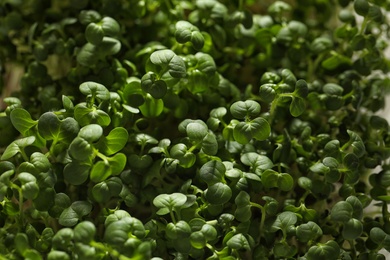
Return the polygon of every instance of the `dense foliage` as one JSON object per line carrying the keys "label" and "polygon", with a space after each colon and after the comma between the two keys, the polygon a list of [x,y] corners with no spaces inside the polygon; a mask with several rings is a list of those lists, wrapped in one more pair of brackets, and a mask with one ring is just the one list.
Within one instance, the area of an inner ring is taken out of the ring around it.
{"label": "dense foliage", "polygon": [[[390,180],[390,139],[388,122],[374,114],[385,106],[384,100],[389,88],[389,62],[383,55],[390,29],[384,14],[390,4],[383,0],[299,0],[291,1],[219,0],[0,0],[0,70],[21,66],[25,71],[20,81],[20,89],[4,99],[5,105],[0,116],[1,153],[0,170],[0,259],[298,259],[386,259],[381,250],[390,250],[390,213],[388,209]],[[2,87],[5,92],[7,82],[3,78]]]}

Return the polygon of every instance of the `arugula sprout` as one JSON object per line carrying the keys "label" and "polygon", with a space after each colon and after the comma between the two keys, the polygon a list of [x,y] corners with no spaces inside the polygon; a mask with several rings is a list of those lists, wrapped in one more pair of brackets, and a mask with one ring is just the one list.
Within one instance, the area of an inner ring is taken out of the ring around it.
{"label": "arugula sprout", "polygon": [[390,180],[390,123],[376,113],[385,107],[389,86],[389,61],[385,54],[390,27],[385,15],[390,9],[386,1],[351,0],[317,1],[223,1],[219,0],[105,1],[27,1],[7,0],[0,8],[0,87],[2,94],[0,106],[0,259],[309,259],[385,259],[390,248],[389,194]]}

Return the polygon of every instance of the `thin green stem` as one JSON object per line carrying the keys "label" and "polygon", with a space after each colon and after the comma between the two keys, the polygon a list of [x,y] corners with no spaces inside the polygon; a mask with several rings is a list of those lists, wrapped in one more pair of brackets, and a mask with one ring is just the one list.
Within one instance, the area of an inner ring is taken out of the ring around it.
{"label": "thin green stem", "polygon": [[367,24],[369,20],[368,21],[368,16],[365,16],[360,28],[359,34],[364,34],[365,30],[367,26]]}
{"label": "thin green stem", "polygon": [[357,256],[355,245],[353,240],[348,240],[349,245],[350,243],[351,251],[351,257],[352,259],[356,259],[356,254]]}
{"label": "thin green stem", "polygon": [[177,223],[174,213],[172,209],[170,209],[170,216],[172,220],[172,221],[175,225]]}
{"label": "thin green stem", "polygon": [[259,204],[252,202],[250,202],[250,205],[253,207],[259,208],[261,211],[261,216],[259,230],[260,233],[259,240],[263,234],[264,225],[266,216],[265,209],[265,207],[264,207]]}

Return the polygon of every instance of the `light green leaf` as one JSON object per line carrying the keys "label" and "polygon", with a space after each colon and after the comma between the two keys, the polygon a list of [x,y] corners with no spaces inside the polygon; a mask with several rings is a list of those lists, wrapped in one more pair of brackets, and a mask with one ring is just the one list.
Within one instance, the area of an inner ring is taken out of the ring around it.
{"label": "light green leaf", "polygon": [[247,117],[252,117],[256,116],[260,113],[261,107],[259,103],[255,101],[251,100],[247,100],[245,101],[238,101],[232,104],[230,108],[230,111],[233,116],[234,117],[238,119],[244,119]]}
{"label": "light green leaf", "polygon": [[11,121],[15,128],[24,136],[26,136],[37,123],[37,121],[33,120],[30,115],[29,112],[24,109],[20,108],[15,108],[11,113],[10,115]]}
{"label": "light green leaf", "polygon": [[185,204],[187,200],[187,196],[181,193],[174,193],[170,194],[161,194],[154,198],[153,202],[154,206],[158,207],[159,208],[166,208],[170,210],[172,210],[175,208],[179,208]]}
{"label": "light green leaf", "polygon": [[110,98],[110,94],[106,87],[103,85],[95,82],[89,81],[87,82],[85,82],[80,85],[79,88],[81,92],[82,93],[87,96],[90,96],[98,98],[100,100],[109,100]]}
{"label": "light green leaf", "polygon": [[81,128],[78,134],[79,137],[85,140],[90,143],[94,143],[94,142],[98,141],[103,134],[103,129],[100,125],[96,124],[89,124],[91,125],[87,125]]}

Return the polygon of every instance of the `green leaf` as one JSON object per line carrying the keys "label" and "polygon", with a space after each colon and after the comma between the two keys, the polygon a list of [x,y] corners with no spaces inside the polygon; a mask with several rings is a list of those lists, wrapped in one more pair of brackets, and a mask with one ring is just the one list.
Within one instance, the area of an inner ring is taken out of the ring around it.
{"label": "green leaf", "polygon": [[[56,137],[57,142],[61,142],[70,143],[77,135],[80,129],[78,122],[73,118],[69,117],[62,120],[61,121],[58,135]],[[38,125],[38,130],[39,128],[39,123]]]}
{"label": "green leaf", "polygon": [[323,92],[328,95],[334,95],[341,96],[344,90],[340,85],[333,83],[328,83],[323,86]]}
{"label": "green leaf", "polygon": [[154,198],[153,203],[155,207],[162,209],[166,208],[170,210],[170,211],[174,209],[175,208],[179,208],[183,206],[186,202],[187,200],[187,196],[181,193],[173,193],[171,194],[161,194]]}
{"label": "green leaf", "polygon": [[183,59],[176,55],[173,51],[169,50],[160,50],[153,52],[150,57],[150,61],[155,65],[157,65],[161,67],[163,72],[167,70],[172,77],[177,78],[182,78],[186,76],[186,67],[184,62]]}
{"label": "green leaf", "polygon": [[306,243],[310,241],[314,241],[315,240],[323,235],[322,229],[315,222],[311,221],[308,222],[304,224],[302,224],[297,227],[296,232],[297,237],[301,242]]}
{"label": "green leaf", "polygon": [[84,25],[88,24],[92,22],[97,22],[101,19],[101,15],[96,11],[92,10],[82,10],[80,13],[79,17],[80,23]]}
{"label": "green leaf", "polygon": [[106,87],[103,85],[95,82],[89,81],[87,82],[85,82],[80,85],[79,88],[81,92],[82,93],[87,96],[95,97],[102,101],[105,100],[109,100],[110,98],[110,94]]}
{"label": "green leaf", "polygon": [[351,65],[351,59],[347,57],[337,53],[333,53],[332,56],[322,61],[321,65],[324,69],[329,70],[334,70],[343,65]]}
{"label": "green leaf", "polygon": [[97,24],[101,25],[106,36],[115,36],[119,34],[120,32],[120,26],[117,21],[110,17],[105,17]]}
{"label": "green leaf", "polygon": [[10,145],[9,144],[3,153],[1,157],[1,160],[7,160],[10,158],[11,158],[22,151],[21,149],[22,149],[33,144],[34,143],[36,139],[35,136],[31,136],[27,137],[13,141]]}
{"label": "green leaf", "polygon": [[190,236],[191,232],[191,228],[189,224],[186,222],[181,220],[176,223],[168,223],[168,225],[166,227],[166,231],[165,231],[168,238],[173,240],[174,239],[182,239]]}
{"label": "green leaf", "polygon": [[353,240],[359,238],[363,231],[363,226],[362,222],[354,218],[350,218],[346,223],[345,222],[343,227],[342,234],[343,238],[347,240]]}
{"label": "green leaf", "polygon": [[94,67],[96,63],[100,60],[105,58],[106,56],[113,55],[119,52],[121,48],[121,42],[113,38],[109,37],[103,37],[102,42],[97,46],[90,43],[85,44],[77,54],[77,62],[84,66],[89,67]]}
{"label": "green leaf", "polygon": [[74,160],[82,162],[87,162],[91,161],[92,157],[94,156],[93,151],[94,153],[94,149],[92,145],[86,140],[80,137],[76,137],[72,142],[70,145],[68,150],[69,154]]}
{"label": "green leaf", "polygon": [[262,100],[268,103],[270,103],[276,98],[276,94],[277,95],[275,90],[276,84],[271,83],[267,83],[262,85],[261,84],[259,91],[259,95]]}
{"label": "green leaf", "polygon": [[200,52],[199,52],[195,54],[195,58],[197,59],[197,63],[196,68],[201,72],[209,76],[210,76],[214,75],[217,69],[216,66],[214,59],[208,54]]}
{"label": "green leaf", "polygon": [[86,244],[93,240],[96,233],[96,228],[94,224],[92,222],[88,221],[83,221],[76,225],[74,229],[74,239],[76,242],[80,242]]}
{"label": "green leaf", "polygon": [[201,231],[198,231],[191,233],[190,238],[191,245],[192,247],[197,249],[201,249],[205,247],[207,242],[205,237],[203,233]]}
{"label": "green leaf", "polygon": [[196,160],[196,155],[191,152],[189,152],[187,146],[184,144],[180,143],[175,145],[170,149],[170,153],[171,157],[176,159],[179,160],[179,164],[184,168],[189,168],[194,165],[194,164]]}
{"label": "green leaf", "polygon": [[313,53],[318,54],[331,50],[333,46],[333,44],[332,40],[326,37],[318,37],[317,39],[316,37],[310,45],[310,49]]}
{"label": "green leaf", "polygon": [[207,125],[198,123],[199,122],[192,122],[194,123],[189,123],[186,127],[186,132],[188,137],[192,140],[196,141],[200,141],[208,134],[208,130]]}
{"label": "green leaf", "polygon": [[38,131],[41,136],[47,140],[51,140],[56,139],[59,134],[61,122],[59,118],[52,112],[47,112],[43,114],[42,114],[38,121]]}
{"label": "green leaf", "polygon": [[230,106],[230,111],[233,117],[237,118],[238,119],[244,119],[247,117],[253,117],[257,116],[260,112],[261,111],[261,107],[259,103],[255,101],[251,100],[248,100],[244,101],[238,101],[234,103]]}
{"label": "green leaf", "polygon": [[141,82],[141,86],[143,91],[150,94],[153,98],[158,99],[160,99],[164,97],[167,92],[167,85],[164,80],[157,79],[157,75],[153,72],[148,72],[142,77]]}
{"label": "green leaf", "polygon": [[235,203],[237,206],[236,210],[234,214],[236,219],[241,222],[245,222],[250,220],[252,216],[251,207],[250,197],[248,193],[244,191],[240,191],[236,198],[235,199]]}
{"label": "green leaf", "polygon": [[277,217],[273,224],[272,223],[271,229],[274,233],[275,232],[278,230],[280,230],[287,231],[289,227],[295,225],[298,219],[297,220],[297,216],[295,213],[287,211],[286,211],[277,215]]}
{"label": "green leaf", "polygon": [[46,188],[42,188],[42,186],[39,190],[39,194],[38,195],[33,201],[35,208],[39,211],[48,211],[54,206],[55,202],[55,195],[56,195],[55,191],[52,187]]}
{"label": "green leaf", "polygon": [[24,109],[20,108],[16,108],[11,112],[10,117],[11,121],[13,125],[23,136],[30,135],[32,134],[32,129],[38,122],[32,119],[30,113]]}
{"label": "green leaf", "polygon": [[354,0],[354,4],[353,4],[355,11],[358,15],[365,16],[368,14],[370,5],[369,4],[367,0]]}
{"label": "green leaf", "polygon": [[37,183],[37,179],[31,174],[26,172],[23,172],[18,174],[18,179],[21,183],[22,184],[21,186],[23,194],[23,198],[24,197],[27,199],[35,199],[38,195],[39,191],[39,187]]}
{"label": "green leaf", "polygon": [[293,185],[293,180],[292,176],[286,173],[279,173],[273,170],[269,169],[264,171],[261,175],[261,180],[264,186],[268,188],[270,188],[277,187],[283,191],[288,191],[292,189]]}
{"label": "green leaf", "polygon": [[119,175],[124,169],[126,165],[127,161],[127,158],[125,154],[121,153],[118,153],[113,156],[108,158],[107,158],[109,162],[111,170],[111,174],[115,176],[115,175]]}
{"label": "green leaf", "polygon": [[91,164],[83,162],[75,161],[72,162],[67,164],[64,168],[64,177],[65,181],[66,181],[73,185],[79,185],[83,183],[88,179],[90,170],[91,168]]}
{"label": "green leaf", "polygon": [[273,163],[267,156],[258,154],[259,153],[251,152],[246,152],[248,153],[244,153],[240,158],[240,161],[245,165],[249,166],[252,168],[252,172],[254,172],[260,175],[263,171],[271,168],[275,165]]}
{"label": "green leaf", "polygon": [[210,117],[207,121],[207,124],[210,129],[214,131],[216,130],[223,121],[223,117],[227,114],[227,109],[224,107],[221,107],[213,109],[210,112]]}
{"label": "green leaf", "polygon": [[99,182],[103,181],[112,175],[112,171],[109,164],[103,161],[98,161],[93,165],[91,169],[90,176],[91,181],[96,182],[96,183]]}
{"label": "green leaf", "polygon": [[140,110],[143,115],[148,118],[151,118],[159,116],[163,111],[164,107],[164,103],[162,99],[157,99],[153,98],[150,94],[147,94],[145,98],[145,102],[140,106],[139,107]]}
{"label": "green leaf", "polygon": [[369,235],[370,239],[376,243],[377,245],[378,243],[378,248],[380,248],[384,247],[388,250],[390,247],[390,235],[388,234],[380,228],[378,227],[374,227],[370,230]]}
{"label": "green leaf", "polygon": [[52,247],[53,249],[64,250],[66,251],[70,245],[74,242],[72,242],[74,236],[74,232],[73,229],[69,228],[62,228],[53,236],[52,241]]}
{"label": "green leaf", "polygon": [[175,37],[177,41],[178,42],[183,44],[187,42],[191,42],[193,45],[194,49],[199,51],[203,48],[204,44],[204,38],[197,27],[191,24],[190,22],[186,21],[177,21],[176,26]]}
{"label": "green leaf", "polygon": [[16,248],[19,254],[24,255],[24,254],[29,247],[29,241],[27,235],[23,233],[17,233],[15,236],[14,241]]}
{"label": "green leaf", "polygon": [[201,179],[209,185],[211,185],[215,184],[224,180],[224,175],[226,171],[226,167],[225,166],[222,162],[214,160],[211,160],[206,163],[200,168],[199,173]]}
{"label": "green leaf", "polygon": [[86,201],[75,201],[67,208],[62,212],[59,218],[59,223],[64,226],[70,227],[76,225],[81,218],[87,215],[91,212],[92,208],[92,204]]}
{"label": "green leaf", "polygon": [[130,154],[128,158],[128,160],[130,167],[134,167],[136,169],[145,169],[152,165],[153,161],[152,157],[149,155],[144,155],[140,156],[136,154]]}
{"label": "green leaf", "polygon": [[247,239],[243,234],[240,233],[235,235],[228,240],[226,244],[229,248],[237,250],[249,250],[251,249],[249,243]]}
{"label": "green leaf", "polygon": [[290,112],[292,116],[297,117],[301,115],[305,110],[306,108],[306,104],[304,99],[300,97],[293,97],[290,106]]}
{"label": "green leaf", "polygon": [[92,194],[94,199],[99,202],[102,203],[109,201],[111,197],[118,196],[120,193],[123,185],[121,179],[117,177],[112,177],[112,178],[96,184],[92,189]]}
{"label": "green leaf", "polygon": [[111,123],[111,119],[109,115],[105,112],[102,110],[98,109],[95,107],[87,107],[85,103],[80,103],[75,107],[74,114],[75,118],[77,121],[81,126],[85,126],[89,124],[98,124],[102,126],[103,127],[107,126]]}
{"label": "green leaf", "polygon": [[241,122],[236,125],[233,130],[233,134],[234,138],[238,143],[243,144],[247,144],[253,138],[260,141],[266,140],[269,136],[271,131],[270,125],[269,125],[268,121],[261,117],[259,117],[247,122]]}
{"label": "green leaf", "polygon": [[306,259],[309,260],[321,260],[334,259],[334,258],[339,256],[340,252],[340,248],[336,241],[330,240],[324,244],[320,243],[314,246],[310,247],[306,255]]}
{"label": "green leaf", "polygon": [[361,201],[355,196],[349,196],[346,200],[346,202],[350,203],[353,209],[353,213],[352,217],[356,219],[361,219],[363,216],[363,205]]}
{"label": "green leaf", "polygon": [[213,184],[209,186],[205,194],[205,197],[208,202],[212,204],[223,204],[228,202],[232,196],[232,191],[229,186],[223,183],[219,182]]}
{"label": "green leaf", "polygon": [[128,141],[128,133],[126,129],[122,127],[117,127],[113,129],[112,129],[108,135],[104,137],[104,135],[101,139],[95,146],[100,152],[105,154],[106,155],[112,155],[122,150],[126,145]]}
{"label": "green leaf", "polygon": [[103,134],[103,129],[100,125],[94,124],[89,124],[91,125],[87,125],[81,128],[78,134],[79,137],[85,140],[90,143],[93,143],[98,141]]}
{"label": "green leaf", "polygon": [[382,23],[384,17],[380,6],[374,5],[370,5],[367,16],[368,17],[374,21],[378,23]]}
{"label": "green leaf", "polygon": [[218,151],[218,142],[215,135],[211,132],[210,132],[203,138],[202,142],[201,151],[209,155],[216,155]]}
{"label": "green leaf", "polygon": [[216,228],[213,226],[207,223],[203,225],[200,231],[201,232],[204,234],[206,241],[212,241],[216,239],[218,234]]}
{"label": "green leaf", "polygon": [[94,45],[98,45],[99,44],[103,41],[104,33],[103,29],[100,25],[93,23],[91,23],[86,27],[85,36],[88,42]]}
{"label": "green leaf", "polygon": [[351,204],[345,201],[339,201],[332,207],[330,215],[332,220],[345,223],[351,219],[353,214],[353,208]]}

